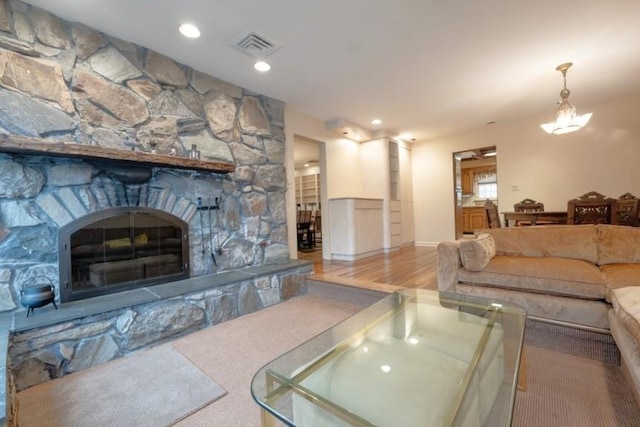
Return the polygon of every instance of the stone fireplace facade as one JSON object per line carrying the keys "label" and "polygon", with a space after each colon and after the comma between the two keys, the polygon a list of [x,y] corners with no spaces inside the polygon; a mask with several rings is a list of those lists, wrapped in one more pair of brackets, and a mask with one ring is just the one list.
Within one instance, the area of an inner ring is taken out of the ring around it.
{"label": "stone fireplace facade", "polygon": [[[41,9],[16,0],[0,0],[0,135],[14,135],[44,142],[61,142],[186,157],[193,147],[203,161],[232,163],[236,167],[232,173],[219,173],[89,159],[3,151],[0,141],[0,324],[8,326],[8,379],[20,389],[104,362],[173,338],[281,302],[304,291],[303,279],[311,270],[308,264],[290,262],[286,233],[284,103],[255,93],[192,69],[154,51],[104,34],[80,24],[67,22]],[[76,220],[107,210],[129,208],[149,209],[179,218],[188,229],[186,258],[190,279],[175,282],[192,290],[181,295],[161,284],[156,297],[84,316],[69,316],[62,322],[40,323],[39,310],[54,314],[52,307],[38,309],[24,321],[25,308],[20,305],[20,290],[44,276],[54,284],[57,303],[60,296],[59,232]],[[206,205],[220,207],[214,210],[197,208]],[[10,386],[8,413],[13,399]]]}
{"label": "stone fireplace facade", "polygon": [[[154,51],[114,38],[85,26],[62,20],[45,11],[18,1],[0,0],[0,133],[104,147],[166,154],[172,151],[186,157],[194,144],[203,160],[233,162],[236,170],[228,175],[158,167],[133,167],[107,162],[34,155],[0,154],[0,312],[23,310],[19,303],[20,289],[38,275],[52,279],[59,296],[58,231],[72,221],[101,210],[120,207],[148,207],[177,216],[189,225],[189,266],[191,277],[288,260],[286,233],[283,104],[186,67]],[[221,209],[210,212],[197,209],[199,203],[210,204],[217,199]]]}

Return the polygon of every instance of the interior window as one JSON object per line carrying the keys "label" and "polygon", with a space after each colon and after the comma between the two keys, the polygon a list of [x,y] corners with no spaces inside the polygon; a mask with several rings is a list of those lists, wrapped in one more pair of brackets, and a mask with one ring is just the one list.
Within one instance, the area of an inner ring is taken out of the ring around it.
{"label": "interior window", "polygon": [[479,199],[497,199],[497,186],[496,175],[482,179],[477,182],[477,193]]}

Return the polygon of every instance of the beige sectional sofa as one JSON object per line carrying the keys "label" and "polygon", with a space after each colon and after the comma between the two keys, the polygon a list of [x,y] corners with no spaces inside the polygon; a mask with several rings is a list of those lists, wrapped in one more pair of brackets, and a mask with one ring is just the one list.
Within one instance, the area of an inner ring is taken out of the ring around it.
{"label": "beige sectional sofa", "polygon": [[640,400],[640,228],[600,224],[596,225],[569,225],[503,228],[485,230],[473,238],[440,243],[437,248],[438,260],[438,288],[442,291],[477,295],[508,301],[523,306],[531,318],[611,333],[619,348]]}

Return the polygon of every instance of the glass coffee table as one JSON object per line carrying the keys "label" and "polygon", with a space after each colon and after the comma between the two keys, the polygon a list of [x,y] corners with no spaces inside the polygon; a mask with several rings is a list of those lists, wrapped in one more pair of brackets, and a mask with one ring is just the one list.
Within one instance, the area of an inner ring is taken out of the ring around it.
{"label": "glass coffee table", "polygon": [[253,379],[251,389],[253,397],[261,407],[263,426],[286,425],[303,427],[314,426],[495,426],[510,425],[516,391],[526,316],[525,310],[517,306],[482,298],[417,289],[396,292],[270,362],[258,371]]}

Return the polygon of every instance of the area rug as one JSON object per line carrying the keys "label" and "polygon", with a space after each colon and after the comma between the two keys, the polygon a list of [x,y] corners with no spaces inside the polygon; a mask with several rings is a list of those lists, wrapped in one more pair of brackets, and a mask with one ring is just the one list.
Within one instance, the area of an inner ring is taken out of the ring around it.
{"label": "area rug", "polygon": [[518,391],[516,399],[513,425],[518,427],[561,426],[597,427],[604,426],[640,426],[640,411],[629,385],[620,366],[620,354],[611,336],[603,334],[528,320],[525,335],[525,351],[527,355],[527,378],[528,384],[526,392]]}
{"label": "area rug", "polygon": [[164,345],[32,387],[18,393],[19,423],[20,427],[43,426],[66,426],[165,426],[176,422],[225,395],[226,391],[170,345]]}

